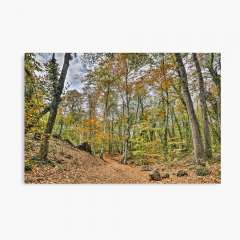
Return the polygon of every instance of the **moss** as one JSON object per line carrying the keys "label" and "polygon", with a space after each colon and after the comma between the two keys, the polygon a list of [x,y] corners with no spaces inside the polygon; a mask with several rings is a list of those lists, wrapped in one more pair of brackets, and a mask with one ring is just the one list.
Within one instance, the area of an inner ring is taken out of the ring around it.
{"label": "moss", "polygon": [[198,167],[196,170],[196,175],[199,176],[205,176],[209,175],[209,171],[206,167],[200,166],[202,167]]}
{"label": "moss", "polygon": [[28,160],[29,161],[25,161],[24,170],[27,171],[32,171],[33,165],[32,161]]}
{"label": "moss", "polygon": [[177,173],[177,177],[181,177],[188,176],[188,173],[184,170],[179,170]]}

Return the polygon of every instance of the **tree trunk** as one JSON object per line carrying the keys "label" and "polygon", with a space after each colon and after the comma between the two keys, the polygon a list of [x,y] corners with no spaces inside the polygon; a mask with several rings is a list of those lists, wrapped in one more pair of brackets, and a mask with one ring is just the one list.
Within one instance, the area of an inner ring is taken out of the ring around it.
{"label": "tree trunk", "polygon": [[61,138],[63,127],[63,123],[64,123],[62,119],[60,121],[60,127],[58,137]]}
{"label": "tree trunk", "polygon": [[[217,140],[217,143],[220,144],[221,142],[221,137],[219,132],[218,131],[219,128],[217,124],[217,127],[216,124],[214,124],[215,120],[211,118],[213,117],[211,115],[208,109],[209,120],[210,126],[212,130],[213,136],[213,142]],[[216,128],[214,127],[216,126]]]}
{"label": "tree trunk", "polygon": [[177,117],[175,113],[174,107],[172,107],[172,114],[177,126],[177,127],[181,141],[183,141],[183,136],[179,122]]}
{"label": "tree trunk", "polygon": [[199,83],[199,87],[200,95],[199,93],[201,109],[203,124],[204,143],[204,148],[205,154],[207,158],[211,158],[212,157],[211,140],[209,130],[209,124],[207,110],[206,98],[204,97],[206,96],[204,84],[204,80],[202,74],[200,65],[196,53],[192,53],[193,61],[194,61],[198,76]]}
{"label": "tree trunk", "polygon": [[165,110],[164,127],[164,154],[165,160],[167,160],[168,154],[168,127],[169,123],[168,125],[169,119],[169,108],[168,104],[169,106],[168,97],[168,91],[164,92],[166,93],[166,100],[164,100]]}
{"label": "tree trunk", "polygon": [[126,133],[124,145],[124,149],[123,164],[127,164],[129,151],[129,147],[130,131],[130,101],[129,97],[128,74],[128,64],[126,59],[126,67],[125,82],[125,86],[126,104],[127,116]]}
{"label": "tree trunk", "polygon": [[[208,69],[212,77],[212,80],[215,84],[217,88],[218,94],[217,105],[218,117],[219,127],[219,131],[221,131],[221,77],[214,68],[213,64],[214,60],[214,53],[211,53],[211,58],[209,66],[208,64]],[[220,61],[219,63],[219,64],[221,68]]]}
{"label": "tree trunk", "polygon": [[193,104],[189,90],[188,86],[188,82],[186,70],[182,60],[181,54],[180,53],[176,53],[175,55],[179,70],[179,71],[181,78],[181,82],[183,94],[185,101],[190,121],[191,129],[192,133],[192,137],[194,152],[195,159],[197,163],[199,163],[205,159],[202,141],[201,138],[199,126],[194,109]]}
{"label": "tree trunk", "polygon": [[[69,62],[71,58],[71,54],[70,53],[66,53],[64,57],[64,62],[57,86],[54,95],[51,105],[50,113],[45,131],[44,133],[39,155],[40,160],[44,161],[48,160],[47,159],[49,144],[49,140],[52,132],[56,117],[59,104],[61,100],[61,96],[69,65]],[[56,62],[54,55],[53,56],[52,61]]]}

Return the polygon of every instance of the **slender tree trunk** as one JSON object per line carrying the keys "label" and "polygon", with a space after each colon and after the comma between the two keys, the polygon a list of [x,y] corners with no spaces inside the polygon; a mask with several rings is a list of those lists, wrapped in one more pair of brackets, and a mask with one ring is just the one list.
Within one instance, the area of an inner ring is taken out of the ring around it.
{"label": "slender tree trunk", "polygon": [[140,115],[139,119],[142,120],[144,113],[144,107],[143,100],[141,97],[140,99],[141,113],[141,117]]}
{"label": "slender tree trunk", "polygon": [[[168,143],[169,121],[169,98],[168,89],[166,89],[163,94],[165,94],[164,99],[165,112],[164,127],[164,156],[167,161],[168,153]],[[164,81],[166,81],[166,77],[165,64],[165,60],[163,56],[162,65],[162,69],[163,73]],[[169,135],[170,137],[170,134]]]}
{"label": "slender tree trunk", "polygon": [[[106,97],[105,101],[104,114],[104,125],[103,130],[105,136],[106,133],[106,129],[108,125],[109,128],[108,109],[108,102],[110,90],[110,84],[108,84],[107,87]],[[101,159],[103,159],[104,149],[104,141],[101,145],[100,156]],[[110,154],[110,150],[109,148],[109,152]],[[110,140],[111,139],[107,140],[110,141]],[[110,136],[110,133],[109,134]]]}
{"label": "slender tree trunk", "polygon": [[124,139],[125,131],[125,102],[123,96],[122,99],[122,111],[121,126],[121,136],[122,140],[121,147],[121,152],[123,155],[124,151],[124,149],[125,143],[124,145],[125,141]]}
{"label": "slender tree trunk", "polygon": [[[221,133],[221,77],[214,68],[213,64],[214,60],[214,53],[211,53],[211,58],[209,66],[208,64],[208,69],[212,77],[212,81],[214,82],[218,92],[217,105],[217,113],[219,126],[219,130]],[[221,69],[221,62],[219,62],[219,65]]]}
{"label": "slender tree trunk", "polygon": [[113,153],[114,153],[114,152],[116,148],[114,148],[115,144],[113,146],[114,140],[113,142],[114,136],[114,118],[112,118],[111,121],[111,138],[110,136],[111,139],[110,144],[109,148],[110,146],[110,152]]}
{"label": "slender tree trunk", "polygon": [[63,127],[63,120],[61,118],[60,123],[60,128],[59,132],[58,137],[61,138]]}
{"label": "slender tree trunk", "polygon": [[194,109],[193,104],[189,90],[188,86],[188,82],[186,70],[182,60],[181,54],[180,53],[176,53],[175,55],[179,70],[180,75],[181,77],[181,81],[183,94],[185,101],[190,121],[191,129],[192,133],[192,137],[194,152],[195,159],[197,163],[199,163],[205,159],[203,146],[201,138],[199,126]]}
{"label": "slender tree trunk", "polygon": [[164,106],[165,104],[165,112],[164,127],[164,156],[167,161],[168,151],[168,127],[169,123],[168,125],[169,119],[169,108],[168,103],[169,105],[168,100],[168,91],[166,91],[166,100]]}
{"label": "slender tree trunk", "polygon": [[137,99],[137,106],[135,118],[135,122],[137,123],[138,121],[139,112],[140,102],[140,96],[138,96]]}
{"label": "slender tree trunk", "polygon": [[123,163],[126,164],[127,164],[129,152],[129,147],[130,131],[130,115],[129,100],[127,100],[127,119],[126,134],[125,144],[124,151],[124,156]]}
{"label": "slender tree trunk", "polygon": [[123,164],[127,164],[129,152],[129,148],[130,130],[130,101],[129,97],[128,74],[128,64],[126,59],[126,65],[125,82],[125,86],[126,104],[127,116],[126,133],[124,145],[124,149]]}
{"label": "slender tree trunk", "polygon": [[171,135],[174,139],[176,135],[175,132],[175,119],[172,111],[171,114]]}
{"label": "slender tree trunk", "polygon": [[212,157],[211,140],[209,130],[209,124],[207,110],[206,98],[204,97],[206,96],[204,84],[204,80],[202,74],[200,65],[196,53],[193,53],[192,55],[198,75],[199,85],[200,95],[199,93],[201,109],[203,124],[204,143],[204,148],[205,154],[207,158],[211,158]]}
{"label": "slender tree trunk", "polygon": [[[216,122],[213,118],[212,120],[212,117],[209,112],[208,110],[209,120],[210,126],[212,130],[213,136],[213,141],[215,140],[216,142],[217,139],[217,143],[220,144],[221,142],[221,137],[218,131],[219,128],[217,124],[217,127],[216,124],[213,123]],[[215,127],[216,125],[216,129]],[[216,140],[215,139],[216,137]]]}
{"label": "slender tree trunk", "polygon": [[108,152],[110,155],[112,150],[111,149],[111,120],[108,125]]}
{"label": "slender tree trunk", "polygon": [[[59,104],[61,100],[61,96],[69,65],[69,62],[71,58],[71,54],[70,53],[66,53],[64,57],[64,62],[61,73],[59,79],[58,84],[55,91],[51,106],[50,113],[47,124],[44,134],[43,139],[41,144],[39,156],[40,160],[45,161],[47,160],[48,151],[49,145],[49,140],[52,132],[56,117]],[[53,56],[53,61],[56,61],[54,55]]]}
{"label": "slender tree trunk", "polygon": [[180,125],[177,117],[175,113],[174,107],[172,107],[172,113],[176,123],[179,134],[181,141],[183,141],[183,137]]}

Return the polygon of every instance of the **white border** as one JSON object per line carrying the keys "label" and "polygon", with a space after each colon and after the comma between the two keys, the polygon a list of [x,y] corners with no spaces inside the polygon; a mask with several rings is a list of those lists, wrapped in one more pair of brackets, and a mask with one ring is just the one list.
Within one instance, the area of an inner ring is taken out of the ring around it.
{"label": "white border", "polygon": [[[1,186],[0,209],[0,239],[46,240],[51,239],[102,239],[106,240],[139,239],[220,239],[240,239],[240,234],[238,229],[240,212],[239,183],[240,160],[239,155],[239,134],[240,118],[238,105],[240,92],[239,70],[240,22],[238,1],[230,1],[203,0],[198,2],[187,0],[172,0],[167,1],[153,0],[145,1],[127,0],[118,1],[108,0],[29,1],[8,0],[0,2],[1,47],[0,64],[1,68],[0,101],[1,106],[0,129],[0,182]],[[31,185],[24,185],[22,175],[23,133],[23,55],[26,51],[43,52],[94,52],[98,51],[165,52],[185,51],[190,52],[222,52],[222,185],[216,185]]]}

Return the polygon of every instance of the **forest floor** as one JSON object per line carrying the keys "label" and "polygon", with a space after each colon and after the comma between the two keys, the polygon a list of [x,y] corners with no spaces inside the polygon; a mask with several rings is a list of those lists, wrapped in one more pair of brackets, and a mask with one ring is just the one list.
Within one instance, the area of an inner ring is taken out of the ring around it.
{"label": "forest floor", "polygon": [[[211,162],[206,164],[205,169],[207,168],[208,172],[207,176],[197,176],[196,171],[197,167],[194,163],[190,155],[178,161],[164,162],[149,166],[150,169],[158,169],[161,175],[166,173],[170,176],[159,181],[152,181],[149,176],[149,172],[141,166],[137,166],[133,164],[125,165],[120,163],[121,155],[104,155],[104,161],[99,158],[84,151],[81,151],[62,141],[54,139],[50,141],[49,159],[55,164],[40,164],[33,160],[36,156],[39,150],[40,143],[31,139],[26,139],[25,146],[25,164],[28,168],[25,167],[25,183],[42,183],[46,184],[57,183],[62,184],[67,183],[71,184],[80,183],[137,183],[141,184],[150,183],[160,183],[164,184],[169,183],[221,183],[221,166],[220,159],[215,158]],[[179,177],[177,174],[179,170],[184,170],[189,175]]]}

